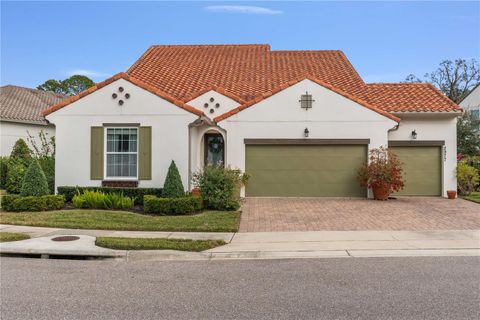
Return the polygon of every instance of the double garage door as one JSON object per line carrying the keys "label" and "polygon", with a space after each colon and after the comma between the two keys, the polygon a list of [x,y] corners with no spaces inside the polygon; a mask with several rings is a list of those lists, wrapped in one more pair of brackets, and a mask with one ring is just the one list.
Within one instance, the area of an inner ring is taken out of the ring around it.
{"label": "double garage door", "polygon": [[366,197],[366,188],[360,187],[357,178],[357,170],[367,158],[367,145],[250,145],[246,144],[246,171],[250,176],[246,189],[246,196],[308,197]]}
{"label": "double garage door", "polygon": [[[357,170],[367,159],[367,144],[322,145],[246,144],[246,171],[250,176],[246,189],[246,196],[259,197],[366,197],[367,189],[359,185],[357,177]],[[397,195],[423,195],[436,196],[441,194],[441,148],[436,146],[432,147],[400,147],[390,147],[400,158],[403,163],[406,174],[406,188]]]}

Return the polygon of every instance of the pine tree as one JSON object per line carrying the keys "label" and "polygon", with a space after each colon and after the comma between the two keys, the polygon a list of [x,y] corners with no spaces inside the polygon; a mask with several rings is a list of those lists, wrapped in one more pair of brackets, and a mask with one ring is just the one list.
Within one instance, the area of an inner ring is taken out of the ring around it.
{"label": "pine tree", "polygon": [[26,172],[23,180],[22,187],[20,193],[23,196],[41,196],[49,194],[49,189],[46,177],[41,167],[36,159],[31,161],[31,162]]}
{"label": "pine tree", "polygon": [[181,179],[178,169],[173,159],[169,167],[168,171],[162,192],[162,197],[169,198],[175,198],[184,196],[185,194],[184,188]]}

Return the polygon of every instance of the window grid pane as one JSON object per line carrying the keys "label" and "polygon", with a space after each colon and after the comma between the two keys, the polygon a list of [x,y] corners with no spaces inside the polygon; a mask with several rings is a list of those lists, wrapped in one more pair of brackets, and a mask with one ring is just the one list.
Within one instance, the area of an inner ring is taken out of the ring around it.
{"label": "window grid pane", "polygon": [[138,133],[136,128],[109,128],[107,131],[107,139],[106,171],[107,177],[131,177],[135,178],[137,175],[137,145]]}

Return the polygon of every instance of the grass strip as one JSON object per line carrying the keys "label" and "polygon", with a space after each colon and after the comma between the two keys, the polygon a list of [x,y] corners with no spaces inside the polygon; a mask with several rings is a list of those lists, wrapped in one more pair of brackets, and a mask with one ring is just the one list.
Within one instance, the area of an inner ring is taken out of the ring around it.
{"label": "grass strip", "polygon": [[154,216],[122,211],[98,210],[61,210],[57,211],[35,212],[22,213],[14,212],[4,212],[0,213],[0,223],[5,224],[61,228],[84,229],[116,230],[137,231],[174,231],[197,232],[234,232],[238,231],[240,216],[240,212],[208,211],[194,215],[170,216]]}
{"label": "grass strip", "polygon": [[136,238],[114,237],[97,237],[95,244],[101,247],[120,250],[171,250],[188,251],[199,252],[226,244],[223,240],[201,240],[179,239],[153,238]]}
{"label": "grass strip", "polygon": [[463,196],[463,198],[477,203],[480,203],[480,192],[472,192],[471,194],[467,196]]}
{"label": "grass strip", "polygon": [[0,242],[9,242],[14,241],[25,240],[31,238],[28,235],[20,233],[1,232],[0,233]]}

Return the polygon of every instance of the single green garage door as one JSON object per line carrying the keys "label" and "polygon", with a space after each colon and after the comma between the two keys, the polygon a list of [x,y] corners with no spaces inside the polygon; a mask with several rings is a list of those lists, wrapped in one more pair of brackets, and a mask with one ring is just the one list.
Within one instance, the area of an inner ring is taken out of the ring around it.
{"label": "single green garage door", "polygon": [[396,195],[440,196],[442,183],[441,182],[442,171],[441,167],[442,163],[441,150],[440,146],[393,146],[388,148],[396,153],[404,164],[403,166],[405,173],[405,188]]}
{"label": "single green garage door", "polygon": [[317,197],[366,197],[366,188],[360,187],[357,178],[357,170],[367,158],[367,145],[250,145],[246,144],[246,171],[250,176],[246,188],[246,196]]}

